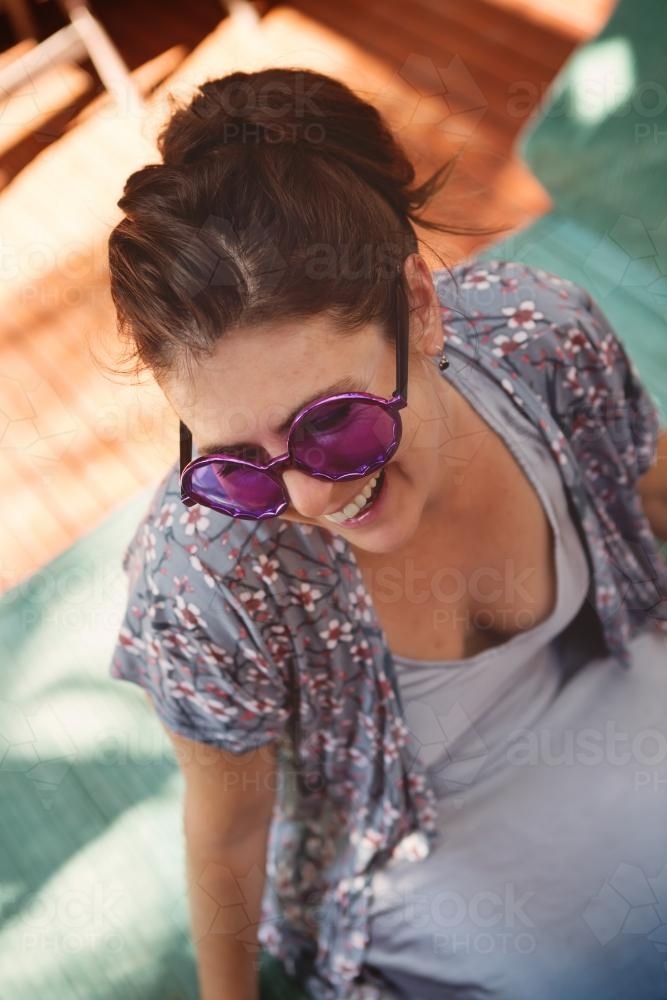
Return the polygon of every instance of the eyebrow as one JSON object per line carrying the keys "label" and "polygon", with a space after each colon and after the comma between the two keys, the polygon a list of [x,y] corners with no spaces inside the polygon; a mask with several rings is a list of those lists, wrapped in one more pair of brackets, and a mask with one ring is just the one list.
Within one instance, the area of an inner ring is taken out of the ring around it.
{"label": "eyebrow", "polygon": [[[345,392],[361,392],[366,391],[366,387],[360,386],[358,379],[352,376],[348,376],[319,391],[293,409],[283,422],[271,432],[279,435],[287,432],[299,412],[319,399],[323,397]],[[200,456],[217,453],[227,453],[242,450],[249,447],[257,447],[246,443],[231,444],[217,442],[212,444],[203,446],[197,450]]]}

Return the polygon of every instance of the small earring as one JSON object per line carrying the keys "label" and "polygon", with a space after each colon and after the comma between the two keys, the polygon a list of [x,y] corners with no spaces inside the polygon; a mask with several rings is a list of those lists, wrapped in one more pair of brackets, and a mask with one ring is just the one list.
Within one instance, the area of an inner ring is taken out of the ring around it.
{"label": "small earring", "polygon": [[445,370],[449,367],[450,363],[446,356],[444,348],[443,347],[443,352],[441,357],[438,363],[439,370]]}

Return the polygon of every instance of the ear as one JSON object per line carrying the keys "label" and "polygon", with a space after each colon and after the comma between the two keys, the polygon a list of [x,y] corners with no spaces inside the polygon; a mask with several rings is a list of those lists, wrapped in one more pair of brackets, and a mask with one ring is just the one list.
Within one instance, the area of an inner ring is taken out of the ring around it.
{"label": "ear", "polygon": [[422,256],[416,252],[407,257],[404,266],[404,275],[410,313],[410,342],[414,349],[428,356],[436,356],[441,353],[444,339],[440,305],[429,268]]}

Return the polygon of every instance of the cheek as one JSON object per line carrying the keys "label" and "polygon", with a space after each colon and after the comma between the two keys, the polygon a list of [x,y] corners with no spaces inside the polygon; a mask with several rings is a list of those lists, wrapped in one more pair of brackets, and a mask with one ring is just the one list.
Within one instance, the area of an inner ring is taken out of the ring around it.
{"label": "cheek", "polygon": [[424,419],[417,413],[412,410],[403,420],[403,426],[401,443],[397,454],[407,461],[413,460],[420,455],[425,459],[424,448],[428,445],[429,431],[429,421]]}

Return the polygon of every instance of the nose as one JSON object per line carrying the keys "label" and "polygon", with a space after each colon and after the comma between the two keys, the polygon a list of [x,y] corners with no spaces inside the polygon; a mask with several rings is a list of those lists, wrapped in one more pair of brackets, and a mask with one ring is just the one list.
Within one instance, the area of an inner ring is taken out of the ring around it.
{"label": "nose", "polygon": [[290,499],[291,506],[304,517],[315,518],[321,517],[324,513],[332,508],[332,494],[337,485],[335,482],[315,478],[300,471],[292,469],[284,472],[283,481]]}

